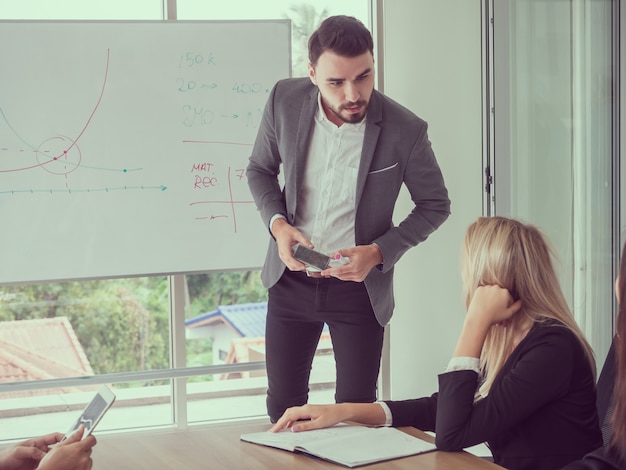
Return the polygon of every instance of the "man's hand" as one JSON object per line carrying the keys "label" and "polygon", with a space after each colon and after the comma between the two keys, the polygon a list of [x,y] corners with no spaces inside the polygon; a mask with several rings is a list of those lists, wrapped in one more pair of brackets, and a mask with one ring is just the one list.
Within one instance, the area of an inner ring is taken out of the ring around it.
{"label": "man's hand", "polygon": [[367,276],[373,267],[377,266],[383,262],[382,254],[379,247],[373,243],[369,245],[363,245],[337,251],[330,257],[332,258],[336,255],[349,259],[348,263],[341,266],[330,268],[322,271],[321,275],[326,276],[331,276],[346,281],[362,282]]}
{"label": "man's hand", "polygon": [[278,218],[272,223],[271,231],[276,241],[278,248],[279,256],[290,271],[304,271],[307,266],[300,262],[293,257],[293,246],[299,243],[309,248],[314,249],[313,244],[301,232],[291,225],[284,218]]}

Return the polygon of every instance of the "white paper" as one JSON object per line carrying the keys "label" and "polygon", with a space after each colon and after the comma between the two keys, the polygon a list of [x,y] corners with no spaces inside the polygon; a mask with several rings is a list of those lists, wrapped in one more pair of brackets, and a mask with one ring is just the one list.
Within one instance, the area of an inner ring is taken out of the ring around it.
{"label": "white paper", "polygon": [[405,433],[395,428],[387,427],[374,428],[354,425],[338,425],[333,427],[324,429],[300,432],[282,431],[277,433],[265,432],[245,434],[241,435],[242,440],[290,451],[300,451],[306,453],[350,467],[354,467],[367,464],[431,451],[436,449],[435,445]]}

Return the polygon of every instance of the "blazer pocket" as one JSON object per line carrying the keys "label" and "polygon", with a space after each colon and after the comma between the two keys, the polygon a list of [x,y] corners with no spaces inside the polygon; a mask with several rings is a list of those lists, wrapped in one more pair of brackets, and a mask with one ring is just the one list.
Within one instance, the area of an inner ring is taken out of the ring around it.
{"label": "blazer pocket", "polygon": [[398,166],[398,162],[394,163],[394,164],[387,167],[375,170],[370,171],[368,174],[370,175],[380,173],[391,170],[397,167]]}

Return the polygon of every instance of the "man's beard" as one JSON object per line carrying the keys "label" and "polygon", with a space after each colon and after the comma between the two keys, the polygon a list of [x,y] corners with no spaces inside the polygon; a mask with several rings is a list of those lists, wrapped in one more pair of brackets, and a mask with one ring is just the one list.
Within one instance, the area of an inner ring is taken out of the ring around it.
{"label": "man's beard", "polygon": [[[368,102],[362,100],[352,103],[348,103],[339,107],[337,110],[324,100],[329,110],[342,121],[346,123],[355,124],[361,122],[364,118],[366,114]],[[358,105],[362,107],[361,113],[355,114],[350,113],[346,115],[342,114],[342,110],[345,110],[346,108],[354,105]]]}

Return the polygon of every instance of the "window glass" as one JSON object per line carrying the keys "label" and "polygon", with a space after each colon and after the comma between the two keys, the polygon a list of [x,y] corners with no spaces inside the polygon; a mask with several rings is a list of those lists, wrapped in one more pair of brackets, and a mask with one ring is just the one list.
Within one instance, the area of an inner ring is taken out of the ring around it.
{"label": "window glass", "polygon": [[[186,363],[187,367],[227,364],[264,360],[263,356],[250,359],[249,346],[255,344],[263,346],[267,293],[260,280],[260,271],[197,274],[185,276],[188,302],[185,311]],[[210,376],[206,378],[187,379],[190,382],[214,379]],[[249,344],[238,348],[244,341]],[[224,374],[226,378],[232,374]]]}
{"label": "window glass", "polygon": [[[187,367],[222,366],[224,371],[211,375],[201,375],[187,378],[188,417],[191,423],[265,415],[265,396],[267,381],[263,363],[265,359],[265,319],[267,311],[267,292],[260,279],[260,271],[215,273],[186,276],[187,302],[185,317],[186,361]],[[332,402],[335,382],[335,364],[328,332],[324,332],[314,360],[310,384],[316,402]]]}
{"label": "window glass", "polygon": [[163,19],[163,1],[159,0],[65,0],[61,1],[31,0],[3,0],[0,4],[0,19],[52,20],[66,19],[71,20],[159,20]]}
{"label": "window glass", "polygon": [[[612,176],[616,159],[613,150],[614,114],[612,44],[615,33],[612,28],[612,1],[584,0],[573,5],[568,1],[518,0],[510,2],[509,18],[496,19],[496,24],[508,24],[504,34],[508,41],[496,41],[496,63],[506,64],[505,77],[495,76],[496,91],[505,90],[496,100],[496,128],[510,118],[510,146],[496,144],[496,213],[512,215],[537,224],[554,242],[559,258],[563,289],[573,312],[595,351],[601,365],[611,341],[613,271],[614,248],[613,193]],[[509,93],[510,109],[501,106]],[[498,203],[510,200],[510,208]]]}
{"label": "window glass", "polygon": [[[108,280],[99,280],[8,286],[0,286],[0,383],[20,382],[20,386],[16,391],[0,392],[0,428],[12,435],[0,435],[0,439],[15,437],[30,437],[29,426],[33,420],[40,422],[36,429],[46,428],[50,432],[57,431],[71,424],[72,417],[58,412],[66,411],[70,414],[90,400],[98,386],[67,385],[62,383],[52,388],[37,388],[37,382],[41,380],[82,377],[166,369],[170,368],[170,341],[168,287],[168,278],[162,276]],[[170,380],[163,379],[146,382],[118,383],[111,385],[119,397],[118,404],[139,396],[158,396],[163,403],[170,402]],[[152,413],[148,421],[136,421],[136,425],[150,425],[157,415]]]}
{"label": "window glass", "polygon": [[[80,387],[64,386],[53,389],[47,389],[30,395],[6,393],[0,393],[0,441],[22,440],[54,432],[66,433],[93,397],[100,385]],[[113,431],[169,425],[173,424],[173,412],[171,392],[171,380],[164,380],[158,385],[153,382],[131,382],[117,383],[109,386],[116,395],[116,400],[97,426],[96,433],[104,431]]]}
{"label": "window glass", "polygon": [[167,368],[169,364],[169,330],[168,281],[166,276],[124,279],[83,281],[12,286],[0,286],[0,337],[5,355],[12,351],[17,364],[31,356],[39,361],[32,369],[15,368],[11,378],[20,381],[47,378],[72,377]]}

